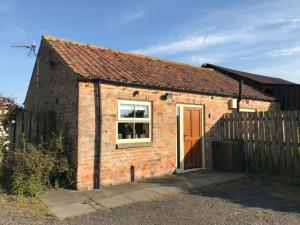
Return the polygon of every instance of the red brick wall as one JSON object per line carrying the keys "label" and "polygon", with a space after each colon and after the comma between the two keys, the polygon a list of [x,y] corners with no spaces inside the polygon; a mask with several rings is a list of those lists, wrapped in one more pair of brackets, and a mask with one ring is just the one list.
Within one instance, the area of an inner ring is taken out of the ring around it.
{"label": "red brick wall", "polygon": [[[72,159],[74,167],[76,170],[77,138],[77,114],[78,88],[77,75],[72,72],[49,46],[43,41],[42,41],[37,60],[34,68],[24,104],[25,109],[33,111],[51,111],[56,112],[56,126],[58,130],[62,131],[65,138],[66,145],[68,149],[72,154]],[[55,65],[51,66],[46,62],[49,60],[55,61]]]}
{"label": "red brick wall", "polygon": [[[228,105],[228,100],[231,98],[172,92],[174,97],[170,100],[164,101],[159,98],[167,91],[136,88],[106,84],[101,84],[102,114],[102,122],[101,169],[101,185],[115,184],[130,181],[130,166],[134,164],[136,178],[139,179],[173,173],[176,168],[176,103],[205,105],[205,163],[208,170],[212,169],[212,159],[211,142],[214,137],[213,127],[223,114],[229,112]],[[93,189],[95,141],[95,87],[93,83],[80,82],[79,86],[78,125],[78,164],[77,189]],[[116,143],[117,99],[152,101],[152,146],[148,147],[129,148],[117,149]],[[278,104],[272,104],[268,102],[250,100],[241,102],[241,107],[255,108],[259,111],[266,111],[273,107],[279,107]],[[139,90],[139,95],[133,98],[133,92]]]}
{"label": "red brick wall", "polygon": [[77,189],[86,189],[84,188],[92,189],[94,181],[93,179],[94,175],[94,169],[95,157],[94,159],[95,151],[95,133],[96,129],[95,118],[95,84],[87,82],[79,82],[79,87],[78,110],[78,139],[77,168]]}

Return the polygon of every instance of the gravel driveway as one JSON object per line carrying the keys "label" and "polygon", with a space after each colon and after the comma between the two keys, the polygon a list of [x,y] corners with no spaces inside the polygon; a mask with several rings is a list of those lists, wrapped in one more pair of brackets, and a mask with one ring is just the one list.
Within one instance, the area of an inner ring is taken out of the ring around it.
{"label": "gravel driveway", "polygon": [[45,212],[25,209],[20,207],[18,212],[18,207],[4,203],[0,203],[1,210],[0,217],[0,224],[71,224],[86,225],[103,224],[107,225],[112,224],[120,225],[164,224],[227,224],[231,225],[240,224],[300,224],[300,185],[286,180],[276,179],[249,178],[244,180],[215,186],[211,186],[201,190],[195,190],[188,194],[174,196],[162,201],[138,203],[123,207],[93,213],[82,216],[60,221],[45,215]]}

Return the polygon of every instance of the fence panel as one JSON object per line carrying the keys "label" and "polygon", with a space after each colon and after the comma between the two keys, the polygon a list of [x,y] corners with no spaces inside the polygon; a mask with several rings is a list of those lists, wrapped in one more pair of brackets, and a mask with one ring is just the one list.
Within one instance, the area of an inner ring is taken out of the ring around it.
{"label": "fence panel", "polygon": [[222,118],[220,130],[221,128],[225,135],[221,136],[224,140],[239,140],[244,141],[246,161],[246,167],[253,171],[267,171],[275,173],[299,175],[300,173],[300,121],[300,111],[268,111],[270,112],[238,113],[231,113],[225,114]]}
{"label": "fence panel", "polygon": [[17,110],[15,113],[14,124],[13,122],[10,128],[10,147],[12,148],[21,147],[21,141],[23,137],[32,143],[37,144],[46,138],[50,136],[52,132],[55,132],[55,113],[51,112],[36,112],[24,110]]}

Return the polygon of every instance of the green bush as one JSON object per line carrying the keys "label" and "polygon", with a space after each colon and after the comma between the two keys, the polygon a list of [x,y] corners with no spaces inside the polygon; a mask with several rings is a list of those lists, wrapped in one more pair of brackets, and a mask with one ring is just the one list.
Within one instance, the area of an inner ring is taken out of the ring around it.
{"label": "green bush", "polygon": [[0,115],[0,168],[3,165],[5,153],[9,143],[8,140],[8,133],[6,127],[4,125],[5,121],[5,117],[2,115]]}
{"label": "green bush", "polygon": [[62,135],[53,134],[49,140],[38,145],[35,145],[30,143],[24,139],[22,142],[22,146],[23,147],[8,151],[7,160],[6,172],[12,180],[10,182],[12,191],[20,196],[28,196],[35,197],[39,195],[42,191],[48,187],[55,187],[71,185],[73,180],[73,171],[69,163],[69,156],[64,147]]}
{"label": "green bush", "polygon": [[3,165],[4,159],[5,146],[4,145],[5,139],[4,138],[0,136],[0,167],[4,166]]}
{"label": "green bush", "polygon": [[20,175],[15,176],[13,180],[13,192],[19,196],[24,196],[37,197],[44,188],[43,183],[42,185],[40,177],[34,175],[28,176],[27,176],[23,174],[18,174]]}

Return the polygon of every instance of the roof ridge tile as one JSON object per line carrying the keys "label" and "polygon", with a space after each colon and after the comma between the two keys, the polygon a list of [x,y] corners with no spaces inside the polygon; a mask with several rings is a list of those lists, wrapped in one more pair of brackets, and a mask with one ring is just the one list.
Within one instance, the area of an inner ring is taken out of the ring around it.
{"label": "roof ridge tile", "polygon": [[119,53],[134,56],[152,60],[157,61],[165,62],[173,64],[177,64],[179,65],[186,66],[198,69],[209,70],[211,69],[209,68],[205,68],[203,67],[190,64],[176,61],[158,58],[156,57],[139,54],[140,53],[128,52],[119,50],[105,47],[97,45],[90,44],[82,42],[76,41],[69,39],[65,38],[61,38],[49,35],[44,35],[46,34],[42,35],[43,38],[48,41],[59,41],[87,47],[106,50],[115,53]]}

